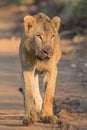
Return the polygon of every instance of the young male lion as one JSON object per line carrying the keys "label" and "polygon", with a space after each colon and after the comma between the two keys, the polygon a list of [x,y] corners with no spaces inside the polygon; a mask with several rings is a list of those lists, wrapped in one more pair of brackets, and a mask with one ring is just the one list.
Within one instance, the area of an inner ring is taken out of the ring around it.
{"label": "young male lion", "polygon": [[[23,94],[24,96],[25,116],[23,122],[25,125],[29,125],[41,119],[43,122],[52,123],[56,123],[57,119],[57,117],[53,115],[53,99],[55,88],[56,79],[57,75],[57,64],[61,56],[61,51],[59,43],[59,39],[58,32],[60,25],[60,19],[59,17],[55,17],[52,19],[51,19],[46,15],[42,13],[39,13],[38,15],[32,16],[29,15],[24,17],[24,29],[25,31],[21,41],[19,52],[23,72],[24,82]],[[45,94],[43,100],[40,94],[38,80],[38,74],[42,74],[40,73],[44,73],[44,78]]]}

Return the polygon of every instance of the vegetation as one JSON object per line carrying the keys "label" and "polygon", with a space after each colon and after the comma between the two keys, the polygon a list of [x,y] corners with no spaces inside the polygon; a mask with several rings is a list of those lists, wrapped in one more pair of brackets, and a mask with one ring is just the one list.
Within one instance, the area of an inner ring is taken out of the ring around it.
{"label": "vegetation", "polygon": [[71,6],[72,16],[76,18],[87,18],[87,0],[79,0],[75,2],[73,2],[74,0],[71,1]]}

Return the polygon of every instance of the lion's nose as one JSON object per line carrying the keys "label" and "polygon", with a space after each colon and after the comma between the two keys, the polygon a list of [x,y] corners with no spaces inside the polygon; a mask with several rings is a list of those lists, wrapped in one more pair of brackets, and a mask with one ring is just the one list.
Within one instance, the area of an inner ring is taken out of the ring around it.
{"label": "lion's nose", "polygon": [[53,50],[51,46],[45,46],[42,50],[42,52],[43,54],[49,56],[47,55],[51,56],[53,54]]}

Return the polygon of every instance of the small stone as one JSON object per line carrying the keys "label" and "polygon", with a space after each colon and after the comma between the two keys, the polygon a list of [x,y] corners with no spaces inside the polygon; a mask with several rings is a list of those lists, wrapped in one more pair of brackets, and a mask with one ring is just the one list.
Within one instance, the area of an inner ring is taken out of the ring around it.
{"label": "small stone", "polygon": [[83,86],[87,86],[87,81],[83,81]]}
{"label": "small stone", "polygon": [[87,61],[84,65],[84,67],[87,67]]}
{"label": "small stone", "polygon": [[72,69],[73,68],[76,68],[77,66],[77,65],[73,63],[74,64],[71,64]]}

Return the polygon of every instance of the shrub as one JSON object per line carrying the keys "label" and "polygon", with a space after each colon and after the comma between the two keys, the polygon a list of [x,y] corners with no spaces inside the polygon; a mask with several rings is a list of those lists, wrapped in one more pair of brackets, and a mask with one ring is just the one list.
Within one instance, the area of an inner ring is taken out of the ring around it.
{"label": "shrub", "polygon": [[79,18],[87,18],[87,0],[77,0],[75,3],[75,0],[72,0],[71,3],[71,9],[72,17]]}

